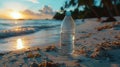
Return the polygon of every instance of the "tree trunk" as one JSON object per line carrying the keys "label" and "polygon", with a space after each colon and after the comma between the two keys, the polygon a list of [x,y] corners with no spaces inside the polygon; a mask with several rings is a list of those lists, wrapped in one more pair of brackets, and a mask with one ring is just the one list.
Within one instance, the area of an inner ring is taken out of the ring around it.
{"label": "tree trunk", "polygon": [[115,11],[116,15],[119,16],[119,14],[116,4],[117,6],[116,1],[117,0],[113,0],[114,2],[113,6]]}
{"label": "tree trunk", "polygon": [[111,10],[110,7],[109,9],[110,5],[108,5],[108,2],[103,0],[102,0],[103,6],[104,8],[105,6],[108,12],[109,16],[109,17],[113,17],[112,12],[111,14]]}
{"label": "tree trunk", "polygon": [[100,17],[94,9],[90,6],[89,7],[91,10],[99,20]]}
{"label": "tree trunk", "polygon": [[108,18],[102,22],[107,22],[116,21],[116,19],[114,18],[112,13],[110,7],[113,7],[111,5],[113,4],[108,0],[109,1],[105,0],[107,1],[103,0],[102,0],[103,6],[106,7],[107,10],[109,14]]}
{"label": "tree trunk", "polygon": [[89,4],[90,2],[90,0],[89,1],[88,5],[87,3],[88,6],[98,19],[100,19],[100,17],[94,9],[93,9],[91,4]]}
{"label": "tree trunk", "polygon": [[113,14],[111,12],[110,7],[109,9],[108,5],[106,5],[107,10],[109,14],[109,17],[113,17]]}

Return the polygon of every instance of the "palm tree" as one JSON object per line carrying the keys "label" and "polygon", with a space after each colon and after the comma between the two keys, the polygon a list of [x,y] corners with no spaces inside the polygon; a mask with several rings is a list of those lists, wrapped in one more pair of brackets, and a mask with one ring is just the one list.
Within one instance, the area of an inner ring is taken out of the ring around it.
{"label": "palm tree", "polygon": [[[66,1],[64,5],[65,6],[63,6],[59,9],[62,9],[60,10],[64,12],[60,14],[61,13],[56,13],[56,15],[55,16],[59,18],[61,15],[61,17],[64,16],[66,10],[68,7],[68,9],[72,7],[75,7],[74,11],[71,12],[74,14],[75,18],[82,18],[81,14],[82,15],[85,13],[86,14],[85,17],[95,17],[96,16],[99,20],[100,18],[100,16],[108,16],[107,20],[108,18],[111,19],[112,18],[114,22],[115,18],[113,17],[116,13],[116,15],[120,15],[119,14],[120,9],[116,9],[119,8],[120,8],[119,6],[120,4],[120,0],[101,0],[101,3],[99,7],[96,7],[95,2],[97,1],[93,0],[68,0],[70,1]],[[79,11],[79,8],[83,6],[85,6],[84,9],[85,7],[84,11]],[[96,13],[98,12],[102,12],[100,14]],[[57,16],[60,15],[59,17]],[[88,14],[90,15],[87,15]]]}
{"label": "palm tree", "polygon": [[75,0],[70,0],[69,4],[67,5],[70,6],[72,5],[73,6],[77,5],[77,8],[81,7],[79,6],[84,6],[92,11],[97,18],[101,18],[100,17],[97,13],[93,8],[94,4],[94,0],[78,0],[77,4],[76,2],[75,4]]}

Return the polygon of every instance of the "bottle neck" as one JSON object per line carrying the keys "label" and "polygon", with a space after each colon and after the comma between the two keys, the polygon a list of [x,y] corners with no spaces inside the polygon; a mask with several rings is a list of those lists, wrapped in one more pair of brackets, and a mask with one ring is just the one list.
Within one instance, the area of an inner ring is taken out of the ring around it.
{"label": "bottle neck", "polygon": [[65,18],[63,18],[68,20],[69,18],[69,20],[73,18],[70,16],[65,16]]}
{"label": "bottle neck", "polygon": [[66,17],[71,17],[71,14],[70,16],[66,15]]}

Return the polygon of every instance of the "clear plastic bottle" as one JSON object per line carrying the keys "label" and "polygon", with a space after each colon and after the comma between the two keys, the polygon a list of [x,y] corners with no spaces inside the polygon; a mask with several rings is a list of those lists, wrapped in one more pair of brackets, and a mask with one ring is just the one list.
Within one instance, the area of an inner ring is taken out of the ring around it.
{"label": "clear plastic bottle", "polygon": [[72,17],[71,16],[71,12],[66,12],[66,15],[61,26],[61,35],[60,48],[60,54],[64,56],[66,56],[71,55],[74,50],[74,46],[75,32],[75,23]]}

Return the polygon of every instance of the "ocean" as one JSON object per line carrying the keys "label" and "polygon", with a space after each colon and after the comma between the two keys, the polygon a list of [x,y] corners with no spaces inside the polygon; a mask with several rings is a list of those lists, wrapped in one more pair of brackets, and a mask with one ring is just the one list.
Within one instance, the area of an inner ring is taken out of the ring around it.
{"label": "ocean", "polygon": [[[50,45],[59,44],[60,36],[60,29],[62,21],[58,20],[0,20],[0,52],[8,51],[17,50],[17,48],[16,48],[18,44],[17,42],[20,38],[24,47],[31,47]],[[83,22],[80,21],[82,20],[77,20],[75,21],[76,25],[79,25],[83,23]]]}

